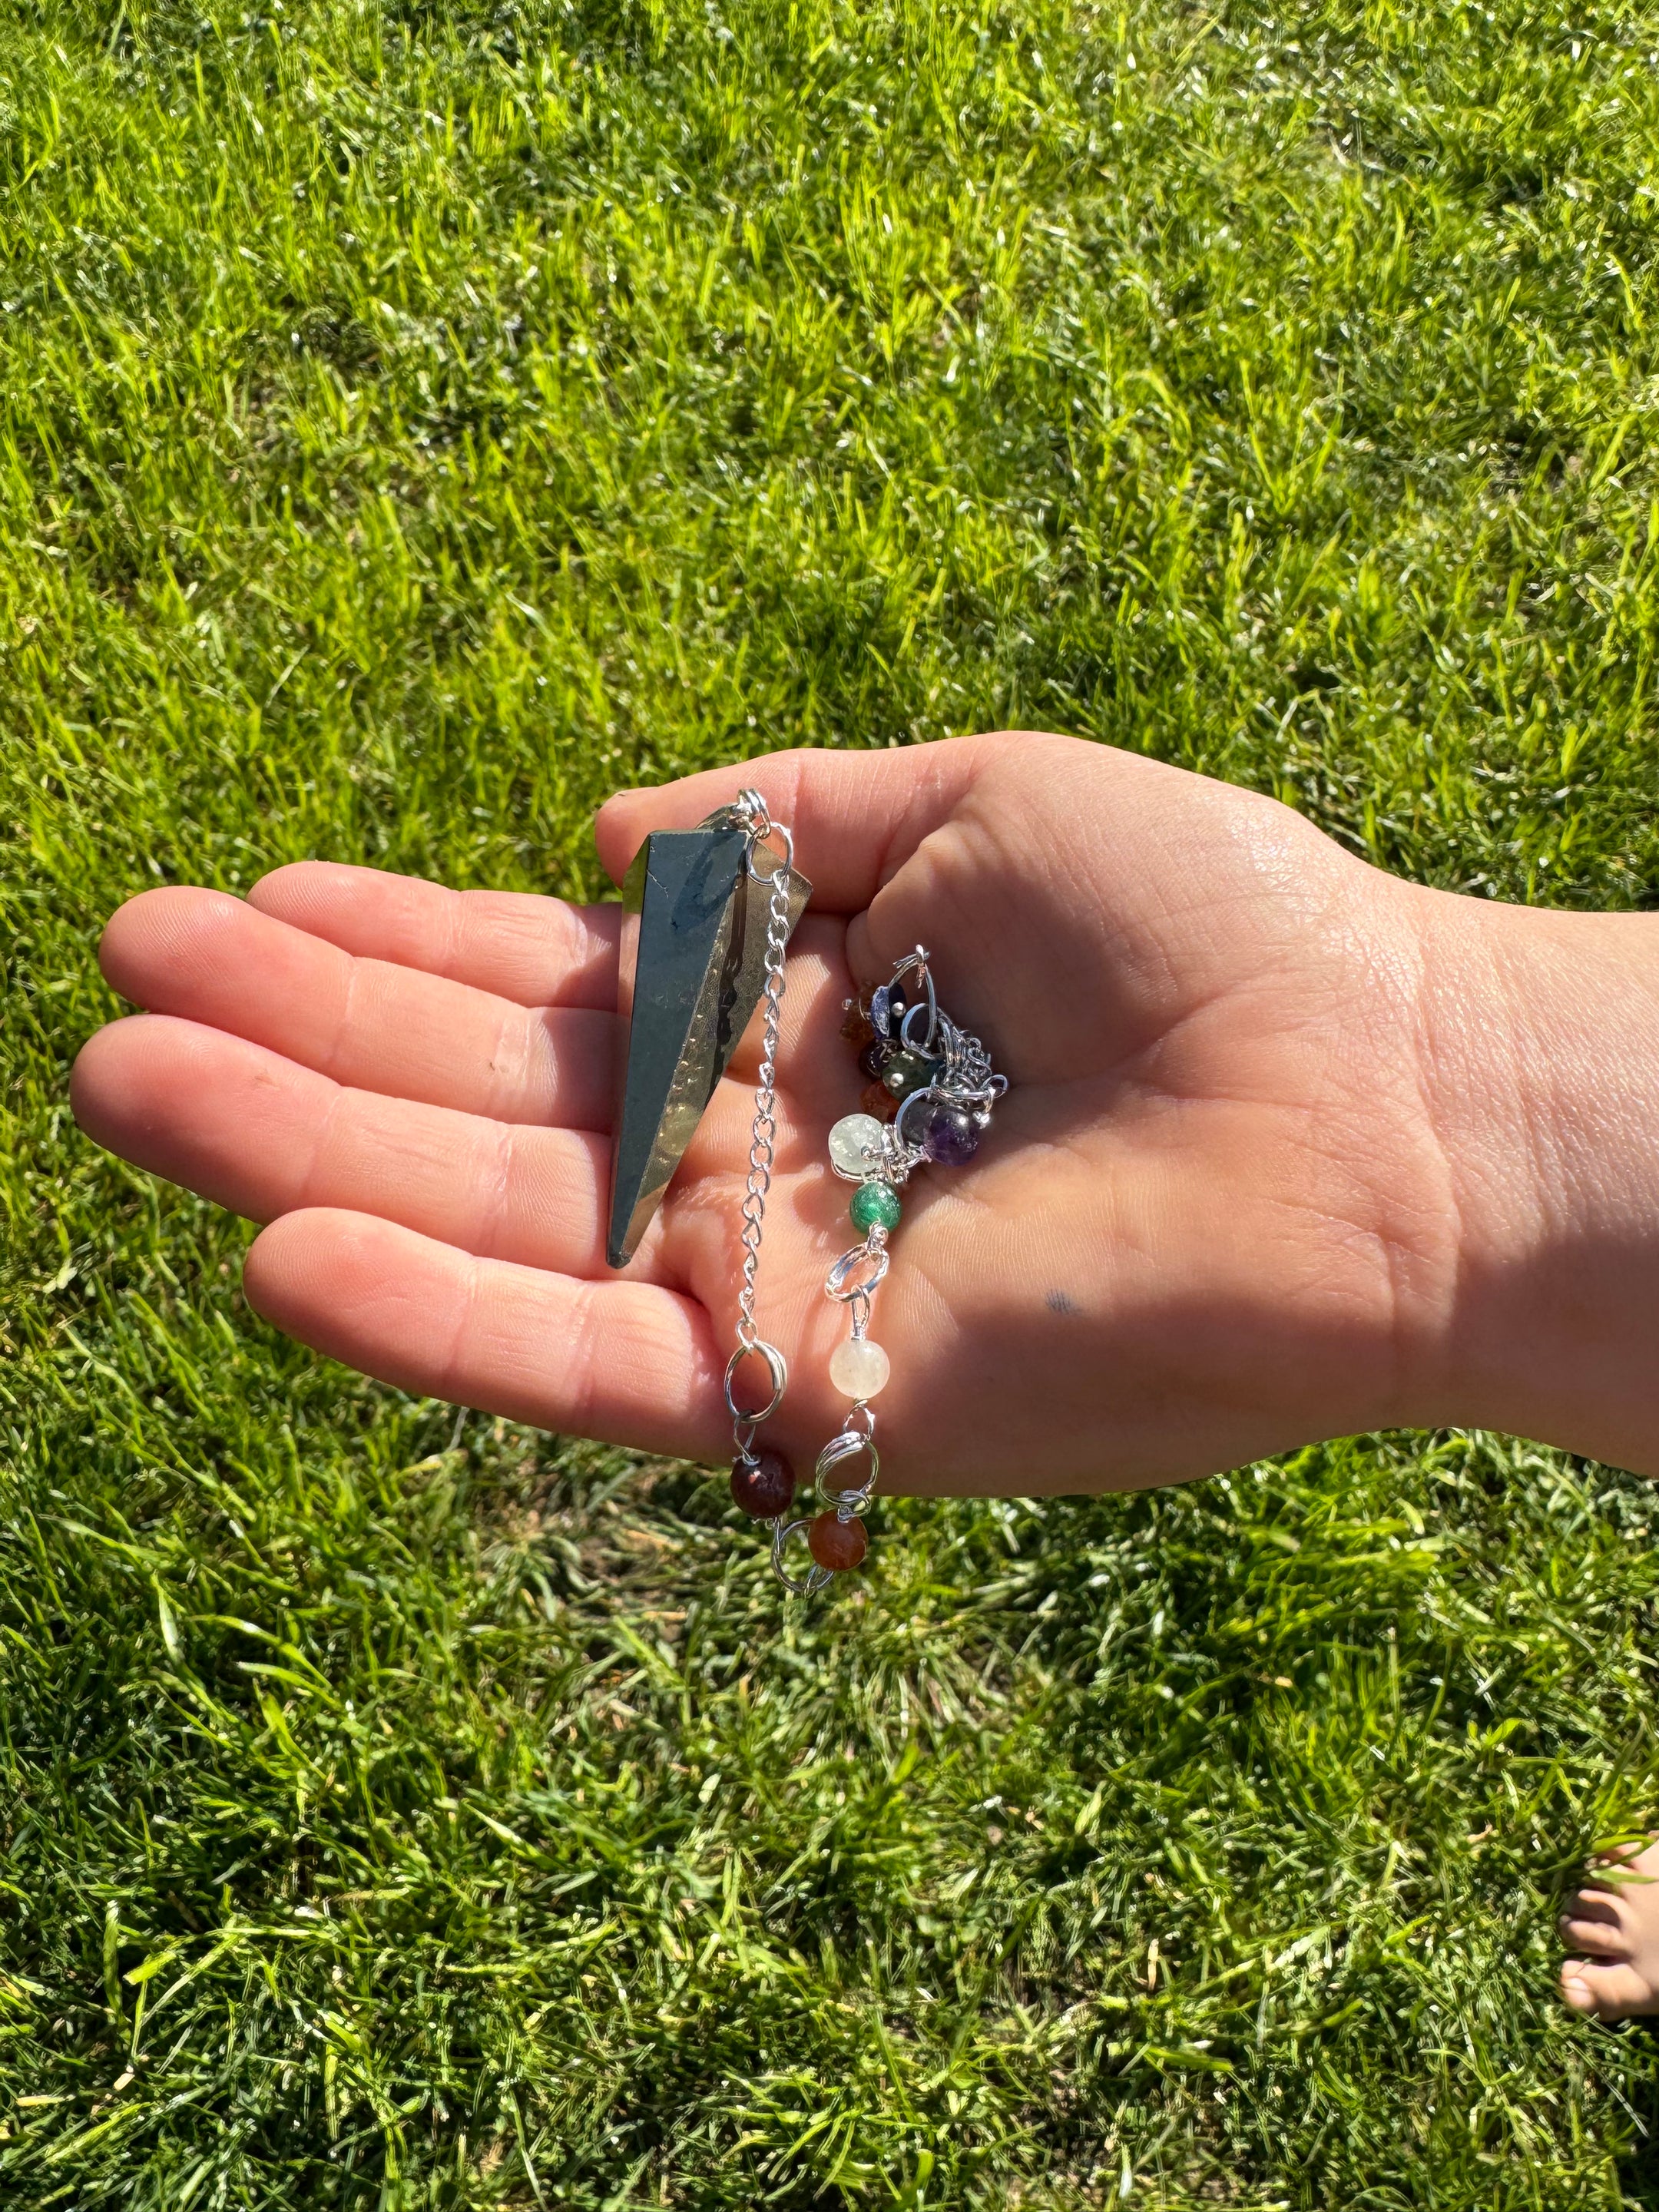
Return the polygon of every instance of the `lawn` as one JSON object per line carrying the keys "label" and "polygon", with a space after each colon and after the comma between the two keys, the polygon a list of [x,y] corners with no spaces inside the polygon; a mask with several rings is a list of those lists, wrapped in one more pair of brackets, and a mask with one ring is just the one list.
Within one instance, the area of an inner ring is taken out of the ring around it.
{"label": "lawn", "polygon": [[240,886],[308,853],[497,885],[594,894],[590,812],[608,788],[789,743],[880,746],[1005,723],[1072,730],[1273,790],[1381,865],[1478,896],[1620,908],[1659,902],[1659,4],[1148,0],[0,0],[0,882],[7,993],[0,1115],[0,2203],[9,2211],[467,2208],[1445,2208],[1659,2207],[1659,2067],[1647,2032],[1590,2029],[1554,2006],[1553,1911],[1578,1856],[1659,1802],[1654,1493],[1628,1475],[1482,1434],[1367,1437],[1154,1498],[886,1506],[866,1585],[817,1612],[787,1607],[707,1476],[401,1398],[282,1343],[240,1299],[244,1227],[91,1150],[66,1114],[69,1060],[112,1006],[93,959],[100,916],[157,880]]}

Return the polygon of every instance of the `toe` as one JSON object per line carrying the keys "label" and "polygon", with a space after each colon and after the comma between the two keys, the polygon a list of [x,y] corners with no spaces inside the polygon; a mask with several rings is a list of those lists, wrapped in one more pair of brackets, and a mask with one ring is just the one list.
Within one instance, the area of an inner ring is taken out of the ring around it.
{"label": "toe", "polygon": [[1659,2010],[1659,1997],[1645,1977],[1627,1962],[1610,1962],[1579,1958],[1568,1960],[1561,1969],[1561,1991],[1565,2002],[1575,2012],[1608,2021]]}
{"label": "toe", "polygon": [[1590,1883],[1581,1888],[1569,1904],[1567,1911],[1577,1918],[1615,1922],[1620,1918],[1620,1894],[1616,1888]]}
{"label": "toe", "polygon": [[1623,1962],[1629,1960],[1632,1948],[1623,1930],[1618,1925],[1601,1919],[1581,1918],[1574,1913],[1563,1914],[1558,1924],[1562,1939],[1573,1951],[1596,1959]]}

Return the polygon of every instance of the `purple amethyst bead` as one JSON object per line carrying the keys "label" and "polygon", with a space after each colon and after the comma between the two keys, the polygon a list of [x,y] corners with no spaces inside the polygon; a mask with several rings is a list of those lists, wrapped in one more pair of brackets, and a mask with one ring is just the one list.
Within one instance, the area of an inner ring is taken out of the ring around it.
{"label": "purple amethyst bead", "polygon": [[870,1080],[878,1080],[894,1055],[893,1048],[886,1041],[877,1039],[866,1046],[859,1056],[859,1067]]}
{"label": "purple amethyst bead", "polygon": [[939,1100],[928,1107],[921,1117],[920,1144],[924,1155],[936,1164],[956,1165],[965,1164],[977,1151],[981,1133],[971,1113],[963,1106]]}

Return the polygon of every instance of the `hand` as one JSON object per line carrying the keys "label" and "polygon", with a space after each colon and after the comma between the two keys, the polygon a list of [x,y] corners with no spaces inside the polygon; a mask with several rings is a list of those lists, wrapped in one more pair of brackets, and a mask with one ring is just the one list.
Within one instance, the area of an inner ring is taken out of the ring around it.
{"label": "hand", "polygon": [[[1482,1421],[1656,1465],[1652,1395],[1626,1294],[1659,1244],[1659,1174],[1606,1168],[1588,1100],[1607,1097],[1605,1027],[1623,1007],[1627,1088],[1641,1102],[1655,998],[1642,919],[1545,915],[1413,889],[1365,866],[1275,801],[1100,746],[1008,732],[895,751],[787,753],[611,800],[597,824],[601,858],[617,877],[652,828],[690,826],[751,782],[789,823],[815,898],[792,944],[784,1006],[778,1149],[760,1277],[760,1326],[791,1360],[790,1395],[766,1436],[805,1469],[846,1412],[825,1371],[846,1316],[821,1295],[829,1264],[855,1239],[824,1139],[864,1084],[839,1030],[844,999],[920,941],[931,951],[942,1006],[987,1042],[1012,1085],[975,1162],[913,1178],[871,1331],[891,1354],[893,1380],[876,1404],[886,1487],[928,1493],[1066,1492],[1187,1479],[1322,1437],[1386,1425]],[[148,1011],[94,1036],[76,1066],[75,1111],[98,1142],[268,1224],[247,1255],[249,1302],[303,1342],[399,1385],[562,1431],[707,1461],[730,1451],[720,1381],[732,1338],[757,1040],[751,1030],[627,1274],[604,1266],[618,914],[316,863],[278,869],[242,901],[201,890],[149,890],[116,914],[101,951],[110,982]],[[1547,1387],[1551,1350],[1585,1364],[1574,1388]]]}

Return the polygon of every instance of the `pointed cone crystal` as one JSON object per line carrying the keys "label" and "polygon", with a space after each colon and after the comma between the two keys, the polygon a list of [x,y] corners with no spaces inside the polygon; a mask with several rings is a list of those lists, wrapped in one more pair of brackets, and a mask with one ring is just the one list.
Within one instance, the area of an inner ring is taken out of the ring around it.
{"label": "pointed cone crystal", "polygon": [[[628,1030],[616,1125],[607,1258],[612,1267],[627,1264],[650,1221],[765,988],[769,889],[747,872],[748,836],[740,828],[704,827],[690,830],[653,833],[635,859],[623,889],[624,920],[619,963],[618,1012]],[[810,884],[791,872],[789,915],[791,931],[810,896]]]}

